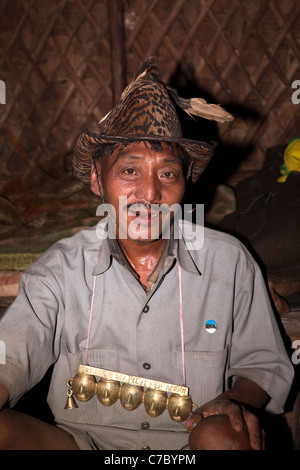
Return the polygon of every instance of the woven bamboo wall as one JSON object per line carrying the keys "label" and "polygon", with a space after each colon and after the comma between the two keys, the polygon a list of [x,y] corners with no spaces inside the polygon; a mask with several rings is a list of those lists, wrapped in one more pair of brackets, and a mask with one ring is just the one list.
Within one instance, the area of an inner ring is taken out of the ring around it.
{"label": "woven bamboo wall", "polygon": [[286,144],[289,138],[300,134],[300,106],[292,103],[292,82],[300,79],[300,2],[296,0],[122,0],[2,0],[0,7],[0,79],[6,83],[6,104],[0,104],[0,173],[8,175],[21,173],[44,156],[71,149],[81,129],[85,127],[96,130],[99,119],[108,112],[125,81],[129,81],[145,56],[155,55],[160,66],[162,78],[181,89],[189,97],[195,90],[214,102],[221,103],[236,116],[235,122],[218,127],[219,138],[229,158],[233,154],[240,172],[254,171],[261,166],[266,148],[279,144]]}

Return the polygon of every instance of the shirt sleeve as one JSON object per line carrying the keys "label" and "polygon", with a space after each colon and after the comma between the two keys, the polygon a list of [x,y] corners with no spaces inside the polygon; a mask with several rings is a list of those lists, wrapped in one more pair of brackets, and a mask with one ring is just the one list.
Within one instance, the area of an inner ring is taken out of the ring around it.
{"label": "shirt sleeve", "polygon": [[233,330],[228,377],[234,377],[239,376],[247,378],[261,387],[271,398],[266,409],[272,413],[284,413],[284,406],[291,387],[294,375],[294,368],[288,355],[278,323],[270,303],[264,279],[259,268],[249,255],[240,262],[236,274],[240,282],[235,298]]}
{"label": "shirt sleeve", "polygon": [[21,396],[39,382],[45,374],[50,366],[55,362],[59,354],[60,344],[60,335],[62,324],[62,297],[59,284],[49,269],[40,264],[36,263],[23,274],[20,281],[19,294],[15,301],[6,311],[0,322],[0,340],[5,344],[5,364],[0,364],[0,382],[6,387],[10,394],[10,405],[13,406]]}

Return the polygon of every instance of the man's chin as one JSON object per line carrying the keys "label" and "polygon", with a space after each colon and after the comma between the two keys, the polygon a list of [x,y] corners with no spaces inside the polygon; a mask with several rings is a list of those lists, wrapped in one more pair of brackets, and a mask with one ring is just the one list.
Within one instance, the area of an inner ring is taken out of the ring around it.
{"label": "man's chin", "polygon": [[133,230],[128,229],[128,238],[131,240],[136,241],[140,243],[151,243],[156,241],[160,239],[161,237],[161,231],[155,230],[157,231],[154,231],[147,227],[140,227],[140,229],[136,231],[131,231]]}
{"label": "man's chin", "polygon": [[152,244],[158,241],[158,239],[134,239],[128,238],[132,241],[138,244],[143,245],[147,245]]}
{"label": "man's chin", "polygon": [[133,231],[128,226],[128,238],[141,242],[147,243],[152,243],[163,238],[164,239],[170,239],[170,224],[168,224],[163,228],[160,223],[159,225],[145,226],[141,225],[138,229]]}

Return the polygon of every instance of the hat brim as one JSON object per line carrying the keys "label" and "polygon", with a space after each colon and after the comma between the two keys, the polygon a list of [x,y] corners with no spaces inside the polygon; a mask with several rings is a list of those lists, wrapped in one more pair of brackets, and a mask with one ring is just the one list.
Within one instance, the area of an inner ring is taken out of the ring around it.
{"label": "hat brim", "polygon": [[111,144],[139,142],[139,141],[175,143],[185,149],[189,159],[190,177],[192,182],[195,183],[203,172],[211,159],[217,146],[217,142],[204,142],[182,138],[172,138],[156,135],[141,135],[141,134],[122,136],[113,136],[95,133],[86,129],[81,132],[76,143],[73,156],[73,170],[74,176],[82,181],[85,185],[90,185],[91,169],[92,159],[97,153],[100,147],[105,144]]}

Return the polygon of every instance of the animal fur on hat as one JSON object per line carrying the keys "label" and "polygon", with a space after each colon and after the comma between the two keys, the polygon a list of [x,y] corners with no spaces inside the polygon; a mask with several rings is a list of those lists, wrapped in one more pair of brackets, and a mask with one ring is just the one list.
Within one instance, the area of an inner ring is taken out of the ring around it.
{"label": "animal fur on hat", "polygon": [[86,184],[90,184],[90,176],[92,159],[103,144],[112,144],[144,141],[175,142],[185,149],[189,159],[189,172],[192,182],[196,182],[200,175],[204,171],[214,152],[216,144],[187,139],[183,137],[180,121],[174,103],[191,116],[197,116],[219,122],[231,121],[234,117],[218,105],[208,104],[203,98],[196,98],[186,99],[179,96],[175,90],[167,86],[161,81],[157,65],[149,57],[143,63],[134,80],[124,89],[119,102],[100,122],[101,128],[101,133],[94,133],[84,129],[78,138],[75,148],[73,158],[73,169],[74,175]]}

